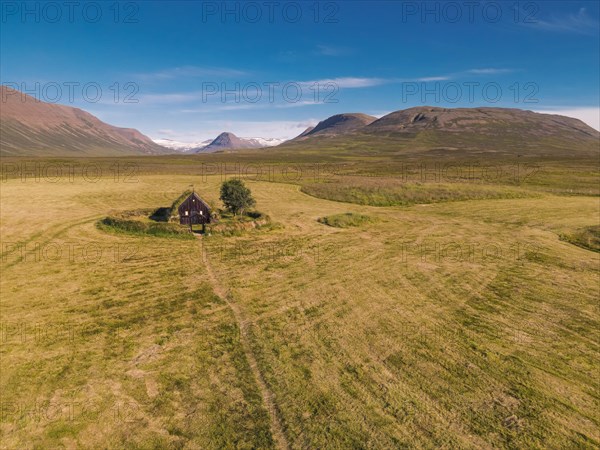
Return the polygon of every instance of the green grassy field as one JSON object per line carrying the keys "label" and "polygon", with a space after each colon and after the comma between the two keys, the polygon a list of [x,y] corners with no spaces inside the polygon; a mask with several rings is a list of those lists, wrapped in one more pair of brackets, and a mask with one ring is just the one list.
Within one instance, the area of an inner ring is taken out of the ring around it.
{"label": "green grassy field", "polygon": [[[1,183],[2,289],[1,314],[1,444],[3,448],[341,448],[596,448],[600,447],[598,398],[599,254],[563,238],[591,233],[600,220],[596,161],[532,161],[543,169],[526,178],[435,180],[410,179],[403,185],[401,163],[377,157],[300,155],[294,163],[290,155],[271,160],[268,153],[253,161],[252,155],[124,159],[54,160],[50,162],[103,167],[102,176],[45,177],[24,179],[13,167]],[[204,199],[217,206],[220,182],[253,163],[262,173],[242,172],[260,210],[280,226],[252,230],[233,236],[218,234],[195,239],[110,232],[96,225],[102,218],[124,211],[167,207],[192,184]],[[359,226],[331,227],[317,219],[348,214],[368,216]],[[497,160],[497,167],[514,167],[514,161]]]}

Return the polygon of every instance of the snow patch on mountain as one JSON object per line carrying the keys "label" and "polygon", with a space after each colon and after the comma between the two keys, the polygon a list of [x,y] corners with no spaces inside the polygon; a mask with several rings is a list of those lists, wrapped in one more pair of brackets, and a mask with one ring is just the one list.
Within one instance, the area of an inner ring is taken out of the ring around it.
{"label": "snow patch on mountain", "polygon": [[182,142],[169,139],[152,139],[157,144],[175,151],[182,152],[190,152],[199,150],[203,148],[213,141],[211,139],[199,142]]}
{"label": "snow patch on mountain", "polygon": [[286,141],[286,139],[270,138],[250,137],[240,138],[257,144],[258,145],[265,147],[276,146],[281,144]]}
{"label": "snow patch on mountain", "polygon": [[[185,142],[168,139],[153,139],[154,142],[162,146],[181,153],[193,153],[200,152],[214,142],[214,140],[210,139],[203,141],[189,142]],[[286,141],[286,139],[253,137],[249,137],[245,138],[238,138],[242,141],[244,141],[245,146],[249,148],[256,147],[256,148],[277,146]]]}

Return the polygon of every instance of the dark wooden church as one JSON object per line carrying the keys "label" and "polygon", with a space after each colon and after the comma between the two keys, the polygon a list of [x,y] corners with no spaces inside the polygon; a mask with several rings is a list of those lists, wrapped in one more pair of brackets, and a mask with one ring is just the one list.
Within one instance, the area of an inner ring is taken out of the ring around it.
{"label": "dark wooden church", "polygon": [[180,224],[192,226],[198,224],[204,225],[211,222],[211,210],[207,203],[199,197],[197,193],[194,192],[182,202],[178,209],[180,220]]}

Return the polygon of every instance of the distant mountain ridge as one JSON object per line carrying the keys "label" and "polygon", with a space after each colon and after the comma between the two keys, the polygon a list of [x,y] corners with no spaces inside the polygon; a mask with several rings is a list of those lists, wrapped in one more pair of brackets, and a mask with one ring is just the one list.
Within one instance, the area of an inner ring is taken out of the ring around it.
{"label": "distant mountain ridge", "polygon": [[284,139],[270,138],[244,138],[238,137],[232,133],[225,132],[214,139],[210,139],[199,142],[182,142],[169,139],[154,139],[154,142],[173,151],[183,153],[207,153],[224,150],[232,150],[246,148],[261,148],[279,145],[285,141]]}
{"label": "distant mountain ridge", "polygon": [[499,155],[548,155],[564,157],[573,154],[596,156],[600,151],[600,132],[577,119],[554,114],[547,114],[512,108],[447,108],[424,106],[396,111],[379,118],[360,113],[345,113],[332,116],[307,129],[297,137],[288,141],[272,138],[241,138],[230,132],[222,133],[214,139],[200,142],[185,143],[167,139],[152,140],[135,129],[115,127],[78,108],[44,102],[5,86],[0,86],[0,155],[5,156],[116,156],[179,153],[209,153],[242,149],[254,149],[277,146],[286,149],[303,146],[330,151],[338,149],[351,148],[374,153],[389,149],[396,151],[461,151],[480,153],[493,152]]}
{"label": "distant mountain ridge", "polygon": [[314,127],[309,128],[297,137],[294,139],[303,139],[313,136],[326,135],[331,136],[343,134],[358,130],[368,125],[377,120],[376,117],[360,113],[345,113],[332,116],[320,122]]}
{"label": "distant mountain ridge", "polygon": [[194,151],[194,153],[210,153],[219,151],[241,149],[261,148],[275,146],[281,144],[284,140],[273,138],[241,138],[230,132],[223,132],[207,145]]}
{"label": "distant mountain ridge", "polygon": [[376,120],[362,130],[368,133],[377,132],[416,132],[424,130],[440,130],[450,132],[476,132],[480,133],[493,132],[508,125],[512,127],[518,126],[521,133],[523,128],[528,128],[529,133],[540,135],[550,135],[555,133],[559,130],[579,133],[585,136],[598,136],[600,133],[579,120],[564,116],[538,113],[531,111],[512,108],[460,108],[416,107],[393,112]]}
{"label": "distant mountain ridge", "polygon": [[531,133],[540,135],[557,133],[557,130],[574,132],[582,136],[595,137],[600,136],[599,132],[578,119],[559,115],[538,113],[531,111],[512,108],[494,108],[490,107],[472,108],[445,108],[424,106],[395,111],[379,118],[357,113],[338,114],[321,121],[316,127],[307,129],[294,139],[328,135],[335,136],[358,133],[416,133],[427,130],[438,130],[452,132],[477,132],[494,131],[494,127],[518,126],[520,132],[525,125]]}
{"label": "distant mountain ridge", "polygon": [[384,142],[387,147],[396,146],[398,150],[421,151],[446,151],[491,152],[508,155],[540,155],[567,156],[571,152],[590,156],[600,153],[600,132],[578,119],[554,114],[547,114],[511,108],[446,108],[423,106],[396,111],[371,121],[369,116],[353,114],[339,114],[322,121],[312,130],[308,130],[283,145],[283,147],[310,146],[332,148],[342,148],[359,145],[370,152],[381,150]]}
{"label": "distant mountain ridge", "polygon": [[0,91],[2,102],[0,106],[0,154],[16,156],[107,156],[157,154],[167,153],[169,151],[135,129],[116,127],[103,122],[96,117],[78,108],[44,102],[5,86],[0,86]]}

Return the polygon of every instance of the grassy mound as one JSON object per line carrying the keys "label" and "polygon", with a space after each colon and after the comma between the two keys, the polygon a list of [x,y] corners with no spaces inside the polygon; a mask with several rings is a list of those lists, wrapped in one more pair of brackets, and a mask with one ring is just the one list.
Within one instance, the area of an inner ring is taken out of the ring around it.
{"label": "grassy mound", "polygon": [[329,226],[340,228],[358,227],[364,224],[369,223],[374,221],[371,217],[364,215],[353,213],[345,213],[343,214],[339,214],[323,217],[318,219],[318,223],[319,222]]}
{"label": "grassy mound", "polygon": [[590,226],[577,230],[571,234],[566,234],[560,235],[560,239],[562,240],[591,251],[600,252],[600,226]]}
{"label": "grassy mound", "polygon": [[185,239],[193,239],[193,235],[189,231],[188,227],[181,226],[176,220],[177,209],[181,204],[192,192],[188,190],[180,195],[169,207],[160,207],[154,210],[148,209],[144,209],[123,211],[107,217],[101,220],[97,224],[98,228],[107,231],[139,235],[148,235],[158,237],[176,238]]}
{"label": "grassy mound", "polygon": [[193,192],[189,190],[185,190],[169,207],[160,207],[153,211],[149,217],[152,221],[162,222],[177,221],[178,215],[178,209],[182,202]]}
{"label": "grassy mound", "polygon": [[226,236],[239,236],[245,231],[256,229],[272,229],[277,227],[277,225],[273,223],[268,215],[257,211],[249,211],[241,215],[234,216],[234,215],[228,212],[220,211],[217,222],[210,224],[206,226],[206,232],[211,233],[220,234]]}
{"label": "grassy mound", "polygon": [[417,204],[472,200],[525,198],[533,196],[530,192],[517,188],[495,185],[484,185],[473,183],[426,183],[404,182],[400,179],[386,178],[352,177],[332,183],[309,183],[302,185],[301,191],[314,197],[341,202],[375,206],[407,206]]}
{"label": "grassy mound", "polygon": [[148,235],[157,237],[161,237],[185,239],[195,239],[187,228],[178,224],[161,222],[155,222],[131,219],[113,216],[109,216],[97,222],[97,227],[102,230],[107,231],[137,235]]}

